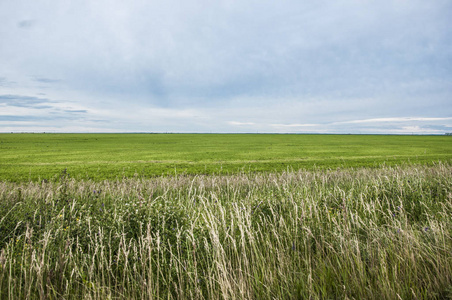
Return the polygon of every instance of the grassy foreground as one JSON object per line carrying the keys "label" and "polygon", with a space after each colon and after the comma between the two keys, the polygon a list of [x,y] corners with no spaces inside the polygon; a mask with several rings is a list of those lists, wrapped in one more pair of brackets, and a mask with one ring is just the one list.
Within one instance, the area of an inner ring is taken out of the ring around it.
{"label": "grassy foreground", "polygon": [[57,182],[0,183],[0,299],[34,298],[49,299],[61,298],[112,299],[116,298],[139,299],[385,299],[452,299],[452,165],[440,163],[433,166],[386,167],[378,169],[323,170],[257,174],[243,173],[230,176],[180,176],[149,179],[138,178],[106,181],[74,180],[63,173]]}
{"label": "grassy foreground", "polygon": [[73,178],[100,180],[138,176],[152,177],[164,175],[187,174],[236,174],[244,171],[277,172],[289,169],[304,169],[350,167],[377,167],[383,164],[390,165],[405,163],[414,164],[423,164],[438,161],[452,162],[452,136],[390,136],[368,135],[319,135],[237,134],[0,134],[0,180],[17,181],[28,181],[53,180],[65,168]]}

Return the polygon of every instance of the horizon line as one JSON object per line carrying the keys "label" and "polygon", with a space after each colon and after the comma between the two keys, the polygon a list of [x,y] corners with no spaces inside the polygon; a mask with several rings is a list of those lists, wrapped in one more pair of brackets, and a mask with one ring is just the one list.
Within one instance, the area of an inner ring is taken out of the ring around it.
{"label": "horizon line", "polygon": [[245,135],[249,134],[262,135],[384,135],[407,136],[421,135],[424,136],[451,136],[452,133],[448,132],[440,133],[374,133],[320,133],[316,133],[302,132],[298,133],[290,132],[151,132],[143,131],[121,132],[120,131],[116,132],[63,132],[27,131],[22,131],[20,132],[0,132],[0,134],[213,134],[241,134]]}

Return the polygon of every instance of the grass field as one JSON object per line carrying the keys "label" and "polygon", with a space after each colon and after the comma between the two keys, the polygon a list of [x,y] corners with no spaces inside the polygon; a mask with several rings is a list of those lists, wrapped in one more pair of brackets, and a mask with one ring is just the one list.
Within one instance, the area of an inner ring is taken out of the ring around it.
{"label": "grass field", "polygon": [[452,165],[439,163],[432,166],[415,166],[285,172],[277,173],[245,173],[228,176],[170,176],[148,179],[136,178],[98,182],[72,179],[64,175],[54,182],[0,183],[0,299],[452,299]]}
{"label": "grass field", "polygon": [[0,299],[452,299],[452,138],[448,136],[409,136],[198,134],[0,134]]}
{"label": "grass field", "polygon": [[270,135],[248,134],[0,134],[0,180],[18,181],[39,180],[56,178],[65,168],[73,178],[101,180],[135,176],[153,176],[181,174],[228,174],[243,171],[281,171],[289,169],[304,169],[350,167],[376,167],[382,164],[391,165],[405,163],[429,163],[437,161],[452,161],[452,136],[390,136],[368,135]]}

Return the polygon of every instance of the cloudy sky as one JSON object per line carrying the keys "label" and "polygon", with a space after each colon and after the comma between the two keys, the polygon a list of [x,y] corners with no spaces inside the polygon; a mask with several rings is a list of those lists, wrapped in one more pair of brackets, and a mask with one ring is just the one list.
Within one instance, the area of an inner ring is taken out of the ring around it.
{"label": "cloudy sky", "polygon": [[32,0],[0,0],[0,132],[239,132],[441,134],[452,131],[452,0],[398,0],[376,1],[358,0],[313,1],[303,0],[140,0]]}

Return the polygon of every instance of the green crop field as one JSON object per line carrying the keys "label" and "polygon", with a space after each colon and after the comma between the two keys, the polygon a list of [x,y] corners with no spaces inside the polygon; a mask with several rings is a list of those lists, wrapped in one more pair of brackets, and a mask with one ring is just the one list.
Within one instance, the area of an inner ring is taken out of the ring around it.
{"label": "green crop field", "polygon": [[450,161],[452,157],[452,137],[444,136],[390,136],[368,135],[305,135],[251,134],[0,134],[0,180],[17,181],[39,180],[56,178],[65,169],[75,178],[102,180],[135,176],[155,176],[175,174],[230,174],[242,171],[280,171],[290,169],[306,169],[348,167],[375,167],[383,164],[390,165],[405,163],[429,163],[437,161]]}

